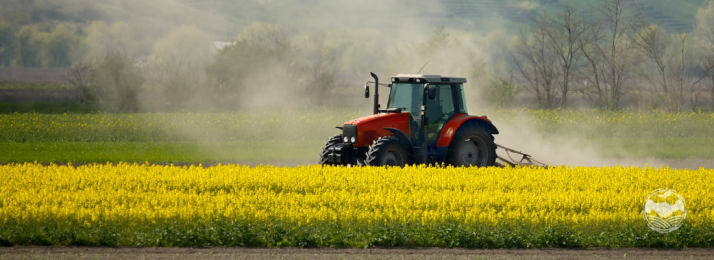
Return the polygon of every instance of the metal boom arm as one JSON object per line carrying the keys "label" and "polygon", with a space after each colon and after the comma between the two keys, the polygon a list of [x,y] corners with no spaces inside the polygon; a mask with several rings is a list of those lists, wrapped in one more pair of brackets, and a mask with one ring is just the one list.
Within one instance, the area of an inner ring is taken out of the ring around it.
{"label": "metal boom arm", "polygon": [[[523,165],[531,165],[541,167],[548,168],[548,165],[534,159],[529,155],[497,144],[496,143],[497,147],[498,147],[506,151],[508,156],[509,160],[499,156],[496,157],[499,159],[510,166]],[[511,156],[511,153],[517,154],[522,156],[522,158],[518,161],[514,160]]]}

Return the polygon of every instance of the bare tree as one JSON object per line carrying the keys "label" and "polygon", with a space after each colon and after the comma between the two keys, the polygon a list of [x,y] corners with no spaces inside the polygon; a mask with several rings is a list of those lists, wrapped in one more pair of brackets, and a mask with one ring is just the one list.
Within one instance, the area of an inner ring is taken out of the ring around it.
{"label": "bare tree", "polygon": [[65,72],[65,80],[70,83],[75,90],[78,99],[81,104],[85,104],[95,98],[96,92],[91,89],[91,73],[93,65],[90,63],[81,63],[71,67]]}
{"label": "bare tree", "polygon": [[581,15],[573,5],[565,4],[560,9],[556,16],[550,21],[546,21],[549,28],[544,30],[548,38],[547,45],[558,59],[557,66],[560,77],[556,77],[561,93],[560,105],[563,109],[567,107],[567,98],[569,94],[572,77],[577,65],[582,58],[583,40],[591,25],[587,24],[583,19],[579,18]]}
{"label": "bare tree", "polygon": [[309,89],[315,102],[320,105],[325,103],[332,91],[338,84],[336,75],[339,65],[339,54],[336,48],[332,48],[326,44],[326,35],[324,34],[316,34],[309,36],[304,53],[304,63],[302,67],[310,77],[306,79],[306,88]]}
{"label": "bare tree", "polygon": [[[711,111],[714,111],[714,70],[711,69],[714,68],[714,1],[710,1],[706,7],[707,8],[700,8],[696,16],[694,28],[694,35],[700,40],[697,48],[701,51],[699,54],[700,66],[705,72],[705,78],[707,79],[702,81],[703,85],[708,89],[710,106]],[[698,101],[698,95],[691,95],[694,97],[693,102]],[[698,90],[696,94],[700,93]]]}
{"label": "bare tree", "polygon": [[146,67],[143,74],[149,86],[161,94],[161,100],[166,102],[165,106],[175,109],[185,107],[192,101],[194,101],[207,94],[200,90],[202,85],[201,74],[201,69],[182,58],[171,55],[167,57],[162,57],[155,60]]}
{"label": "bare tree", "polygon": [[135,112],[139,110],[138,101],[138,97],[144,85],[145,79],[141,70],[135,66],[136,59],[132,57],[128,57],[118,52],[108,52],[105,57],[97,62],[90,75],[90,86],[97,91],[98,101],[108,110],[114,112]]}
{"label": "bare tree", "polygon": [[544,12],[531,18],[532,24],[527,31],[523,30],[519,36],[512,52],[512,56],[517,67],[517,71],[526,83],[526,89],[530,92],[534,93],[541,108],[548,109],[552,109],[557,107],[557,99],[560,94],[557,84],[561,72],[557,67],[559,56],[551,49],[549,34],[551,17],[548,12]]}
{"label": "bare tree", "polygon": [[[701,69],[697,63],[694,54],[688,48],[688,35],[681,33],[674,36],[667,34],[665,30],[657,26],[654,25],[639,31],[636,43],[641,51],[647,58],[649,65],[645,67],[643,74],[650,83],[655,87],[655,91],[660,93],[666,107],[672,112],[679,112],[683,111],[684,106],[691,95],[698,95],[698,85],[711,68],[705,68],[704,73],[701,73]],[[693,103],[692,108],[696,108],[696,103]]]}
{"label": "bare tree", "polygon": [[632,73],[642,59],[635,50],[631,37],[641,24],[640,16],[635,7],[622,0],[604,0],[599,10],[599,15],[594,18],[586,36],[581,38],[583,48],[583,52],[588,64],[587,69],[583,70],[583,75],[592,87],[582,90],[586,95],[590,97],[601,110],[617,110],[621,99],[626,93],[634,88]]}
{"label": "bare tree", "polygon": [[704,51],[700,57],[700,63],[702,68],[709,68],[704,74],[707,80],[704,83],[707,87],[709,94],[710,111],[714,111],[714,68],[714,50],[714,28],[711,28],[711,33],[704,45],[703,47]]}
{"label": "bare tree", "polygon": [[575,72],[582,60],[583,38],[589,30],[590,25],[581,19],[581,15],[573,5],[563,4],[554,17],[545,11],[531,18],[532,23],[528,30],[522,32],[512,54],[517,64],[517,71],[527,83],[527,88],[530,92],[535,93],[539,104],[543,108],[550,109],[558,107],[567,108],[567,99],[570,92]]}
{"label": "bare tree", "polygon": [[675,62],[673,63],[677,67],[673,67],[670,75],[672,78],[672,86],[673,94],[672,98],[675,98],[677,106],[673,107],[682,112],[688,95],[691,99],[692,110],[696,110],[699,94],[698,87],[705,74],[702,74],[697,78],[697,71],[699,68],[693,53],[687,49],[687,43],[688,35],[679,32],[676,39],[679,46],[678,51],[675,57]]}
{"label": "bare tree", "polygon": [[666,56],[671,40],[665,30],[655,25],[652,25],[637,32],[637,38],[634,42],[640,52],[644,55],[647,60],[640,72],[648,82],[655,87],[655,91],[663,93],[663,100],[670,111],[672,110],[670,102],[667,102],[670,90],[670,86],[667,79],[668,61]]}

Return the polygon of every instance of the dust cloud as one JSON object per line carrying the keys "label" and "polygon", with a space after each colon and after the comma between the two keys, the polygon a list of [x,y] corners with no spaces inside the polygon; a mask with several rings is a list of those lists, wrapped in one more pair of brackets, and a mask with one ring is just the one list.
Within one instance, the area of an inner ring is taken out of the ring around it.
{"label": "dust cloud", "polygon": [[[332,119],[309,124],[288,117],[280,118],[292,123],[281,129],[271,129],[270,136],[291,140],[298,139],[306,142],[283,142],[279,147],[297,154],[317,154],[328,133],[311,131],[318,127],[333,129],[344,122],[341,116],[356,111],[366,114],[371,110],[371,101],[362,98],[362,86],[370,79],[369,72],[376,72],[384,82],[396,73],[415,73],[428,62],[421,74],[434,74],[465,77],[468,81],[466,89],[470,113],[480,115],[495,108],[483,92],[494,79],[507,77],[510,58],[507,48],[514,31],[498,22],[505,19],[494,14],[464,22],[452,19],[440,19],[440,15],[447,14],[450,10],[436,1],[349,1],[318,0],[312,1],[244,0],[233,3],[218,1],[206,1],[198,11],[185,1],[162,0],[172,7],[170,17],[191,17],[179,19],[165,19],[163,36],[156,36],[156,26],[149,32],[141,32],[141,27],[135,26],[137,36],[155,34],[153,43],[144,44],[151,54],[141,59],[149,72],[147,84],[140,97],[141,107],[150,112],[215,112],[264,113],[268,111],[304,111],[308,117],[312,111],[342,111]],[[495,139],[498,144],[533,155],[535,159],[553,165],[602,166],[607,165],[657,163],[650,160],[633,161],[603,158],[596,150],[597,144],[575,134],[556,139],[544,137],[532,123],[526,120],[512,123],[490,117],[501,132]],[[229,134],[226,129],[205,128],[177,130],[191,140],[212,140]],[[241,5],[241,15],[232,20],[218,19],[214,13]],[[246,129],[246,136],[259,136],[265,129]],[[381,104],[385,106],[388,88],[381,88]],[[236,153],[243,148],[238,147],[220,152],[227,154]],[[144,37],[142,42],[152,42],[150,37]],[[223,52],[224,48],[237,50]]]}
{"label": "dust cloud", "polygon": [[[499,134],[495,136],[495,143],[524,153],[529,155],[533,158],[547,165],[558,166],[595,166],[595,167],[620,165],[631,166],[635,165],[640,167],[651,166],[659,166],[658,162],[653,159],[641,159],[637,160],[624,158],[620,159],[609,157],[603,157],[603,154],[596,149],[597,143],[572,133],[563,133],[555,137],[540,132],[532,120],[523,120],[528,116],[519,116],[515,122],[504,122],[496,118],[490,118],[499,130]],[[497,149],[497,154],[501,157],[509,159],[508,154],[504,149]],[[511,154],[511,159],[520,160],[521,156],[515,154]]]}

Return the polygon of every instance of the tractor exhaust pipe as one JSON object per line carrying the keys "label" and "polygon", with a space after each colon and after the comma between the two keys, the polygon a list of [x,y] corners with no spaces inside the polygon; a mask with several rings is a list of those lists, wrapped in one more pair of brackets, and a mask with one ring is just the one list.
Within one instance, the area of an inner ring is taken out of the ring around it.
{"label": "tractor exhaust pipe", "polygon": [[378,95],[379,83],[378,76],[372,72],[370,72],[375,81],[374,102],[373,109],[373,114],[378,114],[379,112],[379,93]]}

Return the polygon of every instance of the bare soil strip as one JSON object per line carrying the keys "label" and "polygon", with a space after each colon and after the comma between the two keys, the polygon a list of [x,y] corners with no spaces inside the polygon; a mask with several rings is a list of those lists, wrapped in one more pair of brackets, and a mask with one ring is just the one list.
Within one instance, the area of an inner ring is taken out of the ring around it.
{"label": "bare soil strip", "polygon": [[405,248],[383,249],[378,248],[362,249],[322,248],[241,248],[230,247],[198,248],[127,248],[91,247],[21,247],[0,247],[0,258],[5,259],[527,259],[611,259],[615,258],[632,259],[714,259],[714,249],[696,249],[674,250],[652,249],[473,249],[415,248]]}

